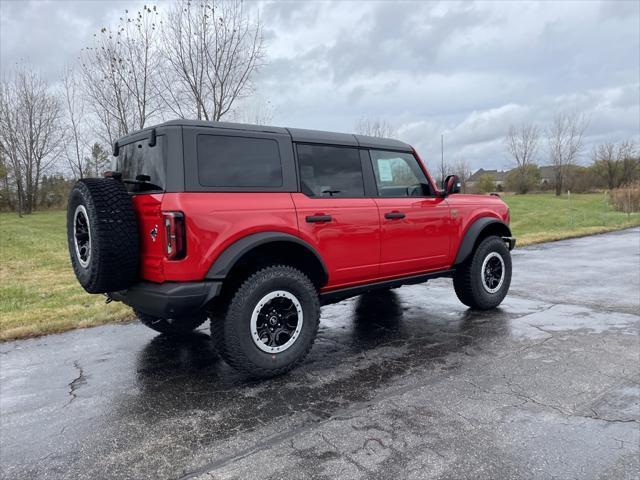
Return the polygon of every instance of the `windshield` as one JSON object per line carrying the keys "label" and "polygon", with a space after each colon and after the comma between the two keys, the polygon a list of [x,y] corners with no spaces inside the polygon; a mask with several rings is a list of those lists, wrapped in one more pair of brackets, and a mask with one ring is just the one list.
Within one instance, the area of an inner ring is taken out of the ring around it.
{"label": "windshield", "polygon": [[147,191],[152,190],[156,191],[165,189],[166,181],[166,172],[163,152],[164,136],[158,136],[156,140],[156,145],[152,147],[148,145],[149,141],[145,139],[135,142],[119,146],[119,155],[112,160],[112,170],[122,173],[122,178],[130,191],[134,192]]}

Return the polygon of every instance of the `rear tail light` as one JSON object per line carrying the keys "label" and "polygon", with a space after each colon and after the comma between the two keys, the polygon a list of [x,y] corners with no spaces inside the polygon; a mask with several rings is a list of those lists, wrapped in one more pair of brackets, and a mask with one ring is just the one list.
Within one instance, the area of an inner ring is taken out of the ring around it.
{"label": "rear tail light", "polygon": [[165,253],[167,258],[171,260],[178,260],[184,258],[186,254],[186,232],[184,215],[180,212],[163,212],[165,231]]}

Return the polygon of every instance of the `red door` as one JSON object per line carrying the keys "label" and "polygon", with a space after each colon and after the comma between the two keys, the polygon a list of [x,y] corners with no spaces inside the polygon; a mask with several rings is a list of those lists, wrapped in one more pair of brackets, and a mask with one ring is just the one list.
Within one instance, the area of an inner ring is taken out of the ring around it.
{"label": "red door", "polygon": [[329,272],[329,287],[361,282],[376,277],[378,273],[378,264],[380,253],[380,227],[377,207],[374,199],[366,198],[337,199],[333,198],[313,198],[301,193],[293,193],[292,196],[296,207],[300,236],[317,249],[325,263]]}
{"label": "red door", "polygon": [[438,269],[446,267],[448,263],[450,234],[449,207],[447,203],[443,198],[433,197],[429,198],[379,198],[375,200],[379,207],[381,227],[381,257],[380,272],[382,276],[404,275]]}
{"label": "red door", "polygon": [[381,227],[381,239],[380,272],[381,276],[403,276],[446,267],[449,257],[451,229],[449,206],[444,198],[435,196],[430,183],[415,156],[411,153],[374,150],[369,150],[378,194],[376,201],[379,208]]}
{"label": "red door", "polygon": [[358,148],[307,144],[296,144],[296,152],[300,176],[300,193],[292,193],[297,214],[300,236],[318,250],[329,271],[329,281],[327,288],[363,282],[376,277],[379,270],[380,248],[380,226],[378,210],[375,200],[365,193],[363,167],[364,161]]}

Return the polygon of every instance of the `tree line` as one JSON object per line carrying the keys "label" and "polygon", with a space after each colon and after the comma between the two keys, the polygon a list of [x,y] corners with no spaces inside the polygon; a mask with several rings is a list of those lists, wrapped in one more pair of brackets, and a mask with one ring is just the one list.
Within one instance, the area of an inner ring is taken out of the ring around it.
{"label": "tree line", "polygon": [[[504,149],[512,168],[506,175],[504,186],[499,188],[491,175],[481,176],[471,189],[467,184],[473,172],[468,161],[460,158],[452,162],[437,162],[431,173],[440,185],[446,176],[454,173],[459,178],[463,192],[487,193],[502,189],[521,194],[537,190],[553,189],[557,196],[566,191],[586,192],[598,189],[615,190],[625,186],[636,184],[640,179],[640,157],[633,142],[628,140],[617,143],[606,141],[597,145],[587,154],[588,164],[584,166],[584,135],[589,123],[587,116],[579,112],[557,113],[548,127],[542,127],[534,123],[510,124],[504,140]],[[356,132],[365,135],[381,137],[395,137],[398,131],[385,119],[364,117],[353,124]],[[551,182],[541,183],[541,158],[547,159],[544,164],[553,171]]]}
{"label": "tree line", "polygon": [[[497,186],[494,176],[486,174],[474,182],[473,188],[469,188],[468,183],[473,172],[468,161],[460,158],[452,162],[441,162],[433,172],[440,183],[447,175],[454,174],[459,177],[463,191],[482,193],[504,190],[522,194],[532,191],[552,189],[557,196],[566,191],[587,192],[600,189],[613,190],[636,184],[640,181],[640,157],[635,144],[630,139],[619,142],[605,141],[594,146],[590,152],[584,152],[584,135],[589,123],[588,118],[582,113],[557,113],[548,127],[542,127],[534,123],[510,124],[504,140],[504,150],[512,169],[507,172],[503,186]],[[552,170],[552,180],[547,183],[541,182],[541,166]]]}
{"label": "tree line", "polygon": [[[0,80],[0,209],[12,209],[22,215],[52,204],[56,196],[42,190],[45,180],[52,192],[51,182],[59,182],[62,189],[68,180],[99,175],[108,168],[110,147],[117,138],[158,122],[175,117],[217,121],[232,118],[253,123],[266,123],[272,116],[268,106],[242,110],[241,100],[254,95],[256,75],[267,62],[260,17],[246,10],[241,0],[173,0],[162,13],[154,6],[145,6],[137,12],[124,11],[116,25],[102,28],[94,34],[93,42],[78,52],[78,58],[67,66],[55,82],[42,78],[36,68],[26,63],[17,64]],[[569,185],[580,184],[582,189],[613,188],[639,180],[640,172],[638,154],[632,142],[613,143],[604,142],[591,152],[592,166],[579,166],[588,120],[583,114],[558,114],[547,128],[532,124],[511,125],[505,140],[505,148],[514,166],[507,180],[510,189],[522,194],[539,186],[539,154],[544,151],[554,170],[553,186],[558,196]],[[364,118],[354,126],[359,133],[390,137],[395,135],[395,129],[385,120]],[[467,160],[459,159],[451,164],[442,163],[435,173],[441,180],[450,173],[458,174],[464,190],[471,173]]]}
{"label": "tree line", "polygon": [[510,171],[505,180],[508,189],[520,194],[539,188],[540,176],[538,160],[540,150],[546,150],[546,156],[553,172],[552,185],[557,196],[571,187],[583,191],[598,188],[614,189],[637,182],[640,178],[640,159],[633,143],[629,140],[616,143],[606,141],[594,147],[589,155],[591,161],[589,166],[581,166],[580,161],[584,148],[584,134],[589,122],[585,114],[575,113],[558,113],[546,129],[532,123],[511,125],[505,139],[505,147],[514,168]]}
{"label": "tree line", "polygon": [[256,75],[266,61],[261,19],[249,11],[241,0],[175,0],[162,12],[154,6],[145,6],[137,12],[125,11],[115,26],[104,27],[94,34],[93,42],[78,52],[78,58],[66,67],[57,81],[47,81],[28,62],[16,65],[0,80],[0,208],[15,210],[19,215],[31,213],[37,208],[49,205],[53,196],[43,195],[44,182],[67,182],[65,177],[55,174],[64,170],[73,179],[98,175],[109,166],[109,148],[117,138],[156,123],[175,117],[216,121],[231,118],[265,124],[271,113],[268,108],[241,109],[240,101],[255,93],[254,83]]}

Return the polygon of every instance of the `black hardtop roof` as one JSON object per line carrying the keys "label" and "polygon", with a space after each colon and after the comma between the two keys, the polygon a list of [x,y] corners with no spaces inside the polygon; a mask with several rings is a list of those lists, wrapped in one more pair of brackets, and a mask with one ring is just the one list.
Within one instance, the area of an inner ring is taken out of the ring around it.
{"label": "black hardtop roof", "polygon": [[[226,122],[215,122],[209,121],[176,119],[158,125],[146,128],[142,131],[148,131],[155,128],[159,129],[163,127],[180,126],[212,128],[224,130],[248,131],[272,133],[289,135],[294,142],[316,143],[386,149],[411,152],[413,148],[406,143],[393,139],[323,131],[249,124]],[[118,143],[124,144],[129,137],[139,137],[140,131],[119,139]]]}

